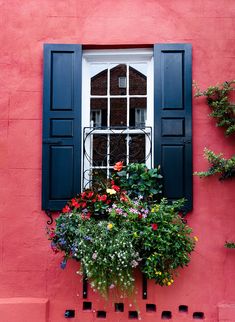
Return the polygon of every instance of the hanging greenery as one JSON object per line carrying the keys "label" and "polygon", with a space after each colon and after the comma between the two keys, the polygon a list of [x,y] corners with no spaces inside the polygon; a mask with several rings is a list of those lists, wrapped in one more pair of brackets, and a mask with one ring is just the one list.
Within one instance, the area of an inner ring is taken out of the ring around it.
{"label": "hanging greenery", "polygon": [[143,164],[130,164],[124,167],[121,161],[114,166],[114,173],[111,179],[94,187],[81,193],[68,202],[57,219],[55,228],[48,228],[48,236],[51,241],[51,247],[55,253],[62,252],[63,258],[60,268],[65,268],[67,262],[70,258],[81,263],[78,273],[87,277],[93,290],[107,297],[111,288],[115,292],[121,292],[125,297],[133,293],[135,278],[132,270],[138,267],[150,279],[154,279],[156,283],[162,286],[170,286],[174,281],[178,269],[187,266],[190,261],[190,255],[198,238],[191,236],[192,230],[185,222],[180,215],[180,210],[184,203],[184,199],[170,203],[165,199],[160,199],[161,185],[160,168],[149,169]]}
{"label": "hanging greenery", "polygon": [[228,159],[223,158],[223,154],[222,153],[218,154],[216,154],[212,151],[206,148],[204,150],[204,155],[205,157],[208,161],[210,165],[209,170],[200,172],[196,172],[193,174],[197,175],[202,178],[202,177],[206,177],[218,174],[220,175],[219,180],[223,180],[234,177],[235,175],[235,154],[232,158]]}
{"label": "hanging greenery", "polygon": [[205,91],[201,91],[198,85],[194,82],[194,87],[196,90],[195,97],[205,96],[208,104],[212,111],[209,115],[216,119],[216,125],[219,127],[224,127],[226,136],[232,135],[235,131],[235,104],[230,101],[231,92],[235,90],[234,83],[235,85],[235,80],[231,80],[233,81],[227,81],[219,85],[208,87]]}

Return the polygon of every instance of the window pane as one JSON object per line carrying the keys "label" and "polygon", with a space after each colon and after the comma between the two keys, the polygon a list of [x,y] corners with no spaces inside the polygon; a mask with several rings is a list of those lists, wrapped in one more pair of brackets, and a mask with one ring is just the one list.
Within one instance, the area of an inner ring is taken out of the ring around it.
{"label": "window pane", "polygon": [[107,95],[107,65],[105,64],[91,64],[90,67],[91,86],[91,90],[90,88],[91,95]]}
{"label": "window pane", "polygon": [[127,99],[123,98],[111,98],[110,101],[110,126],[126,126],[127,124]]}
{"label": "window pane", "polygon": [[90,101],[91,108],[91,112],[90,116],[91,126],[96,127],[107,126],[107,99],[103,98],[92,98]]}
{"label": "window pane", "polygon": [[91,137],[92,148],[93,154],[93,166],[106,166],[107,164],[107,135],[96,134]]}
{"label": "window pane", "polygon": [[141,128],[145,127],[146,120],[147,114],[147,99],[145,98],[130,98],[130,126],[136,127],[137,128]]}
{"label": "window pane", "polygon": [[125,164],[126,156],[126,135],[116,134],[118,135],[110,135],[110,165],[114,165],[116,162],[120,161],[124,161]]}
{"label": "window pane", "polygon": [[104,169],[93,169],[92,172],[92,183],[93,189],[100,188],[101,184],[101,181],[104,185],[107,181],[107,170],[106,168]]}
{"label": "window pane", "polygon": [[145,163],[145,135],[143,134],[137,134],[133,135],[130,135],[129,146],[129,162],[132,163],[137,162],[141,163]]}
{"label": "window pane", "polygon": [[147,79],[146,74],[147,76],[147,65],[145,64],[131,64],[129,67],[129,94],[132,95],[146,95],[147,93]]}
{"label": "window pane", "polygon": [[117,65],[112,65],[110,71],[110,95],[126,95],[126,71],[127,69],[125,64],[121,64]]}

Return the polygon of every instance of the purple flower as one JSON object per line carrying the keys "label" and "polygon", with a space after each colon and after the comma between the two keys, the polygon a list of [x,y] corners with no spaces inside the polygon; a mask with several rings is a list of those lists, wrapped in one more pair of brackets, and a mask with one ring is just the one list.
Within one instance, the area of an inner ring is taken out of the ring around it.
{"label": "purple flower", "polygon": [[67,262],[66,258],[65,260],[64,258],[63,260],[60,264],[61,269],[65,269]]}
{"label": "purple flower", "polygon": [[92,238],[88,236],[85,236],[84,239],[88,241],[92,241]]}
{"label": "purple flower", "polygon": [[129,211],[135,214],[138,214],[138,210],[134,208],[130,208]]}
{"label": "purple flower", "polygon": [[67,245],[65,244],[67,243],[66,240],[64,238],[60,238],[58,241],[61,246]]}

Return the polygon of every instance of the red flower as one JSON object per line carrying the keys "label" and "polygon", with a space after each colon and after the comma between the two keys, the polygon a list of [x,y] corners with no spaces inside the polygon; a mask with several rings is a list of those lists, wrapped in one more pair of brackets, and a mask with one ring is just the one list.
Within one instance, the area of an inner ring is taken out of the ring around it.
{"label": "red flower", "polygon": [[114,170],[119,171],[121,171],[123,167],[123,161],[121,161],[117,162],[114,166]]}
{"label": "red flower", "polygon": [[82,208],[86,208],[87,205],[86,202],[82,202],[81,205]]}
{"label": "red flower", "polygon": [[114,180],[111,180],[111,185],[114,185],[115,184]]}
{"label": "red flower", "polygon": [[78,204],[77,200],[73,198],[71,201],[72,202],[72,206],[78,208],[80,207],[80,204]]}
{"label": "red flower", "polygon": [[71,209],[70,208],[67,204],[62,210],[62,213],[66,213],[70,212]]}
{"label": "red flower", "polygon": [[124,202],[127,202],[128,200],[128,199],[125,194],[123,194],[120,196],[120,200]]}
{"label": "red flower", "polygon": [[158,229],[158,225],[156,223],[152,223],[154,224],[151,224],[152,228],[153,231],[154,229],[154,231]]}
{"label": "red flower", "polygon": [[84,199],[86,196],[86,192],[82,192],[81,195],[82,198]]}
{"label": "red flower", "polygon": [[142,214],[138,214],[138,218],[141,219],[142,219],[143,215],[142,217]]}
{"label": "red flower", "polygon": [[117,192],[118,192],[120,191],[120,187],[116,185],[112,185],[112,187],[111,188],[115,190]]}
{"label": "red flower", "polygon": [[102,196],[98,195],[97,198],[98,196],[98,201],[106,201],[107,199],[107,195],[100,195]]}
{"label": "red flower", "polygon": [[54,238],[56,236],[55,231],[54,227],[53,229],[52,227],[49,231],[49,236],[50,238]]}
{"label": "red flower", "polygon": [[87,193],[87,198],[90,198],[95,194],[91,191]]}

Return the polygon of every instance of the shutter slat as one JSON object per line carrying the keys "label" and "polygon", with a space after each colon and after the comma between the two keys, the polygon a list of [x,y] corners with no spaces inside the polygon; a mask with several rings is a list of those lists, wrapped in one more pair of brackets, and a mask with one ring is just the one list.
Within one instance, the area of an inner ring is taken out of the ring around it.
{"label": "shutter slat", "polygon": [[190,211],[192,208],[192,122],[191,118],[192,112],[191,108],[192,100],[192,61],[191,63],[192,50],[190,44],[156,44],[154,47],[154,160],[155,166],[161,165],[164,183],[164,196],[173,201],[183,197],[187,199],[184,211]]}
{"label": "shutter slat", "polygon": [[66,45],[46,44],[44,47],[44,91],[43,114],[43,148],[42,181],[42,209],[53,211],[60,210],[64,205],[68,199],[80,192],[81,180],[81,80],[81,45]]}

